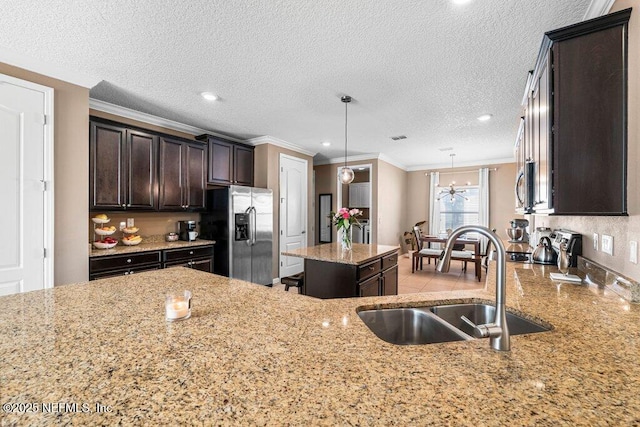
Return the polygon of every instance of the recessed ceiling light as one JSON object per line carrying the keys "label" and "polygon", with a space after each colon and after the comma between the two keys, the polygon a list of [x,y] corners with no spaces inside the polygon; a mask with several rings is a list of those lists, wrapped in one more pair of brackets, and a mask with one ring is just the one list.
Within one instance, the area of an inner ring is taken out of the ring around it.
{"label": "recessed ceiling light", "polygon": [[478,117],[476,118],[480,121],[487,121],[491,119],[492,117],[492,115],[490,114],[485,114]]}
{"label": "recessed ceiling light", "polygon": [[330,146],[331,144],[331,142],[325,141],[326,142],[322,142],[322,145],[326,147]]}
{"label": "recessed ceiling light", "polygon": [[218,96],[211,92],[202,92],[201,95],[205,100],[210,101],[216,101],[218,98]]}
{"label": "recessed ceiling light", "polygon": [[468,3],[472,0],[451,0],[452,2],[452,3],[461,5],[464,4]]}

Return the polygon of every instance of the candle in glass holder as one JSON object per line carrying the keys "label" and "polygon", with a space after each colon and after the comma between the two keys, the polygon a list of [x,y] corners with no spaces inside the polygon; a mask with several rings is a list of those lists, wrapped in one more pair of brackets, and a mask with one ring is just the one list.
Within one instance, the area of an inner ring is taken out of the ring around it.
{"label": "candle in glass holder", "polygon": [[190,303],[191,295],[190,291],[185,291],[183,295],[175,294],[169,294],[166,296],[165,309],[165,319],[170,321],[190,318],[191,313],[191,305]]}

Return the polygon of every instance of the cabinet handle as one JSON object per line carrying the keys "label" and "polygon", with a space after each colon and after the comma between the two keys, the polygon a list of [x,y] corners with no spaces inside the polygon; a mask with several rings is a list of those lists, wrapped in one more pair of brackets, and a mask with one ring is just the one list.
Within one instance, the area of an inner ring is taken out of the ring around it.
{"label": "cabinet handle", "polygon": [[126,208],[126,204],[122,204],[121,206],[122,208]]}
{"label": "cabinet handle", "polygon": [[374,266],[370,266],[367,268],[371,271],[372,271],[376,268]]}
{"label": "cabinet handle", "polygon": [[128,260],[125,262],[130,263],[133,261],[131,259],[126,259]]}
{"label": "cabinet handle", "polygon": [[189,253],[190,255],[194,255],[192,254],[195,252],[191,251]]}
{"label": "cabinet handle", "polygon": [[127,203],[127,207],[131,207],[131,206],[130,202],[128,205]]}
{"label": "cabinet handle", "polygon": [[134,274],[134,271],[130,271],[129,274]]}
{"label": "cabinet handle", "polygon": [[128,270],[127,272],[124,272],[124,275],[128,275],[129,274]]}

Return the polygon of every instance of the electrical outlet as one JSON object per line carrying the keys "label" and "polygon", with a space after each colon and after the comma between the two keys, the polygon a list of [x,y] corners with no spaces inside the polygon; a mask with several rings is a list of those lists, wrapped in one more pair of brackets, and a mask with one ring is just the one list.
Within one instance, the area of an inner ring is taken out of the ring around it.
{"label": "electrical outlet", "polygon": [[122,231],[125,227],[126,229],[126,222],[122,221],[124,222],[120,222],[119,226],[119,230]]}
{"label": "electrical outlet", "polygon": [[131,228],[135,226],[134,218],[127,218],[126,223],[128,228]]}
{"label": "electrical outlet", "polygon": [[593,249],[596,251],[598,251],[598,243],[599,237],[598,233],[593,233]]}
{"label": "electrical outlet", "polygon": [[602,235],[602,241],[601,243],[602,251],[610,255],[613,255],[614,245],[614,241],[613,236],[606,235]]}
{"label": "electrical outlet", "polygon": [[636,264],[638,263],[638,242],[636,241],[630,241],[630,246],[629,244],[630,250],[630,257],[629,259],[631,263]]}

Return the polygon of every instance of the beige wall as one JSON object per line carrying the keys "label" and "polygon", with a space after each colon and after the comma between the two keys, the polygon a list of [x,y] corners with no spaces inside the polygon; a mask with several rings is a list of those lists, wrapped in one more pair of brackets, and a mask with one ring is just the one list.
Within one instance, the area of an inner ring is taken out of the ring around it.
{"label": "beige wall", "polygon": [[378,221],[377,219],[378,228],[377,243],[387,245],[399,245],[403,246],[402,237],[405,231],[409,230],[407,219],[406,207],[409,202],[409,198],[407,172],[392,165],[382,160],[378,160],[378,184],[377,189],[378,197],[377,210]]}
{"label": "beige wall", "polygon": [[[627,192],[629,217],[606,217],[536,216],[535,221],[538,226],[549,226],[553,228],[564,228],[581,233],[583,237],[583,252],[584,256],[631,278],[640,281],[640,266],[629,261],[629,241],[640,241],[640,194],[638,190],[640,183],[638,168],[640,161],[640,57],[637,53],[640,48],[640,21],[639,12],[636,8],[632,14],[629,24],[628,43],[628,135]],[[614,256],[593,249],[593,233],[613,235],[614,241]],[[619,0],[614,3],[611,12],[638,6],[637,1],[633,0]],[[606,173],[606,171],[594,171],[594,175],[584,179],[597,179],[599,173]]]}
{"label": "beige wall", "polygon": [[[516,173],[516,163],[506,163],[508,164],[488,165],[490,169],[496,168],[497,170],[491,170],[489,176],[489,203],[490,207],[489,214],[489,228],[495,228],[499,236],[506,239],[506,229],[509,225],[509,221],[514,218],[523,218],[515,213],[515,204],[514,185]],[[428,171],[413,171],[408,173],[408,192],[410,196],[407,207],[407,221],[408,231],[416,223],[424,220],[428,221],[430,192]],[[477,185],[479,177],[477,169],[469,172],[461,172],[469,169],[469,167],[461,168],[433,170],[443,173],[440,178],[442,184],[448,184],[454,177],[457,184],[463,184],[469,182],[473,185]],[[454,171],[454,175],[448,174]]]}
{"label": "beige wall", "polygon": [[[127,218],[133,218],[135,222],[135,226],[139,228],[138,234],[143,237],[163,235],[172,232],[177,232],[177,221],[186,220],[194,220],[199,223],[201,214],[188,212],[184,213],[180,212],[138,212],[134,211],[122,212],[111,212],[105,211],[103,212],[89,212],[89,219],[99,213],[106,213],[111,220],[107,225],[112,225],[119,229],[119,222],[126,222]],[[92,242],[94,238],[93,231],[93,222],[89,220],[89,238]],[[123,235],[116,231],[115,237],[119,239]],[[197,230],[200,230],[198,225]]]}
{"label": "beige wall", "polygon": [[54,196],[55,211],[54,284],[59,285],[88,280],[88,233],[85,225],[87,220],[86,215],[88,208],[88,127],[89,93],[88,89],[5,64],[0,63],[0,73],[53,88],[54,92]]}
{"label": "beige wall", "polygon": [[313,157],[271,144],[263,144],[255,147],[254,170],[254,185],[257,187],[268,188],[273,191],[273,207],[274,211],[273,220],[274,239],[273,240],[273,278],[279,277],[279,239],[278,239],[280,227],[279,223],[280,219],[279,214],[279,175],[280,154],[285,154],[294,157],[302,159],[307,161],[308,169],[307,167],[308,182],[307,191],[308,195],[307,216],[307,245],[314,245],[315,227],[314,228],[315,213],[315,202],[313,178]]}

